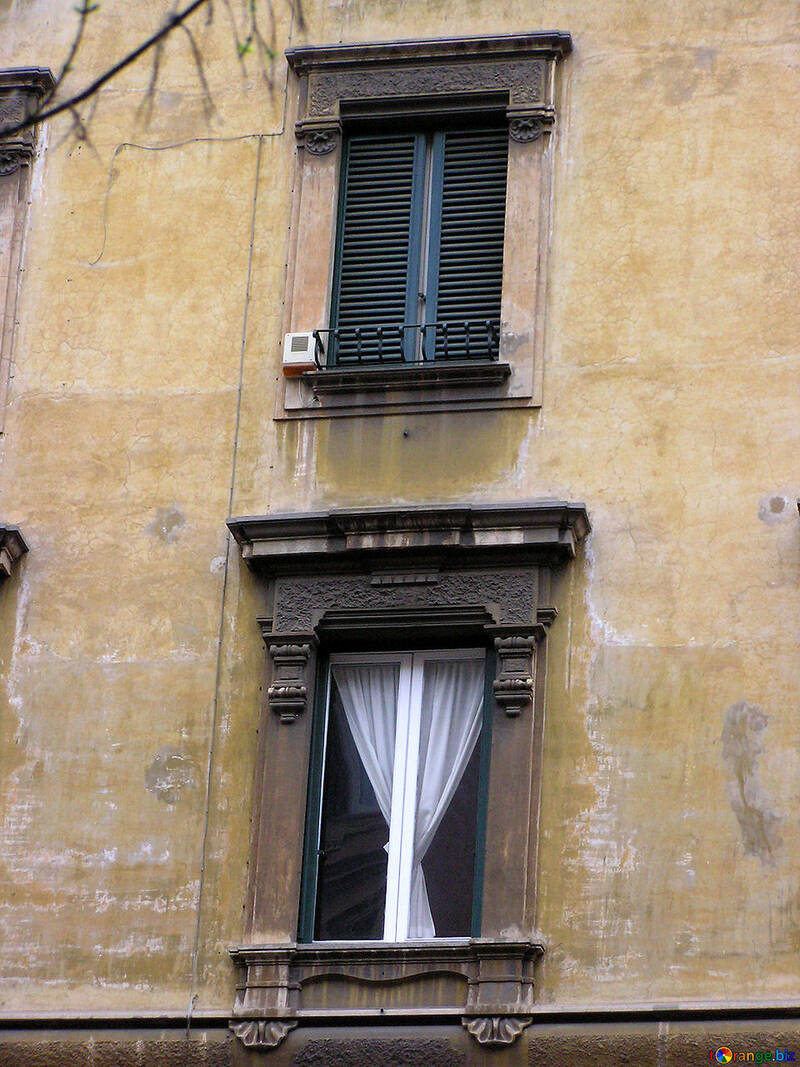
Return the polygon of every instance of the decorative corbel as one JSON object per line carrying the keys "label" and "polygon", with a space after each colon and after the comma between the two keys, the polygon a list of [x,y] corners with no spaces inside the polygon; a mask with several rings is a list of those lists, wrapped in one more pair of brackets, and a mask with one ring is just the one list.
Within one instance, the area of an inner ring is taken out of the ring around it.
{"label": "decorative corbel", "polygon": [[494,1047],[508,1046],[514,1043],[520,1034],[532,1021],[532,1016],[510,1016],[493,1015],[489,1016],[462,1017],[462,1025],[478,1043],[485,1046]]}
{"label": "decorative corbel", "polygon": [[302,148],[315,155],[324,155],[333,151],[337,148],[341,131],[341,123],[335,119],[326,118],[324,119],[307,119],[296,123],[295,130],[296,136]]}
{"label": "decorative corbel", "polygon": [[11,129],[32,116],[42,100],[54,88],[55,81],[49,69],[31,68],[13,68],[0,71],[0,177],[12,174],[22,166],[29,164],[34,154],[34,126],[29,126],[3,138],[2,129]]}
{"label": "decorative corbel", "polygon": [[257,1050],[270,1050],[275,1048],[283,1042],[288,1034],[298,1025],[297,1020],[287,1019],[249,1019],[245,1020],[233,1020],[229,1023],[229,1027],[235,1035],[247,1048]]}
{"label": "decorative corbel", "polygon": [[11,575],[13,568],[21,557],[29,550],[21,532],[17,526],[10,526],[0,525],[0,579],[7,578]]}
{"label": "decorative corbel", "polygon": [[550,107],[536,106],[511,106],[505,109],[509,124],[509,134],[511,139],[519,143],[528,143],[536,141],[545,133],[549,133],[553,128],[555,117],[554,109]]}
{"label": "decorative corbel", "polygon": [[526,633],[514,632],[496,636],[494,642],[498,663],[497,675],[493,683],[495,701],[503,708],[509,717],[519,716],[523,710],[532,704],[534,692],[535,662],[535,653],[538,637],[533,627]]}
{"label": "decorative corbel", "polygon": [[307,710],[309,692],[313,689],[308,676],[313,670],[317,639],[313,633],[282,633],[262,632],[273,662],[273,678],[267,692],[269,707],[279,716],[281,723],[291,723]]}

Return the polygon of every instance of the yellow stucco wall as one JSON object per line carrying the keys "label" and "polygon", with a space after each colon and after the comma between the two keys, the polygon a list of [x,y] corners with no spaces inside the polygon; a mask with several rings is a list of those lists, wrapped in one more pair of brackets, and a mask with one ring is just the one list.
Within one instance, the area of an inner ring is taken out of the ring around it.
{"label": "yellow stucco wall", "polygon": [[[552,496],[587,502],[594,533],[555,589],[561,614],[551,633],[542,791],[538,926],[549,946],[537,989],[540,1003],[557,1005],[735,999],[775,1003],[795,996],[800,959],[800,655],[800,575],[797,245],[800,173],[797,5],[786,0],[527,2],[488,0],[304,0],[305,28],[276,0],[274,85],[267,87],[250,56],[241,67],[222,6],[193,22],[216,110],[208,119],[189,44],[180,32],[167,43],[150,125],[139,112],[151,71],[147,61],[128,69],[102,92],[82,144],[56,119],[42,131],[31,190],[5,435],[0,442],[0,519],[20,524],[32,550],[0,592],[0,1010],[67,1008],[229,1008],[235,981],[226,948],[241,937],[263,655],[255,619],[262,595],[223,526],[227,515],[396,502],[509,500]],[[274,423],[295,139],[286,123],[284,47],[292,44],[567,29],[575,48],[561,68],[541,410]],[[69,0],[0,0],[0,66],[61,66],[75,17]],[[76,87],[157,26],[167,4],[103,0],[71,80]]]}

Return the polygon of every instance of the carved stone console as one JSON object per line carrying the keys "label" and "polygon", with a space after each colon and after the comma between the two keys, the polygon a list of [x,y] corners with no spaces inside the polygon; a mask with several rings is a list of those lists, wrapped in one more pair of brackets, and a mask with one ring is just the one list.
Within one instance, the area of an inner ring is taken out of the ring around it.
{"label": "carved stone console", "polygon": [[[297,1026],[321,1019],[364,1022],[437,1017],[460,1020],[477,1042],[490,1047],[512,1043],[530,1021],[534,964],[543,950],[539,941],[524,939],[534,931],[536,846],[547,633],[557,614],[551,595],[551,573],[569,563],[590,526],[584,506],[554,500],[498,505],[391,507],[235,518],[228,522],[246,561],[265,586],[273,615],[258,620],[267,649],[265,693],[245,944],[232,952],[243,972],[231,1026],[248,1048],[274,1048]],[[335,652],[427,649],[443,647],[486,648],[493,702],[486,712],[492,723],[479,938],[468,941],[337,944],[297,944],[307,783],[319,659]]]}
{"label": "carved stone console", "polygon": [[18,526],[10,526],[0,525],[0,580],[8,578],[20,558],[28,551],[28,547]]}
{"label": "carved stone console", "polygon": [[0,69],[0,176],[11,174],[30,162],[34,152],[34,127],[29,127],[3,136],[3,130],[10,130],[30,117],[44,97],[53,90],[55,82],[52,74],[48,69],[32,68]]}
{"label": "carved stone console", "polygon": [[385,1025],[387,1020],[406,1020],[423,1015],[459,1021],[480,1045],[499,1046],[511,1044],[531,1021],[535,965],[545,949],[539,942],[520,940],[479,939],[399,944],[380,943],[242,946],[230,952],[242,972],[230,1027],[248,1048],[274,1049],[303,1019],[348,1021],[355,1018]]}

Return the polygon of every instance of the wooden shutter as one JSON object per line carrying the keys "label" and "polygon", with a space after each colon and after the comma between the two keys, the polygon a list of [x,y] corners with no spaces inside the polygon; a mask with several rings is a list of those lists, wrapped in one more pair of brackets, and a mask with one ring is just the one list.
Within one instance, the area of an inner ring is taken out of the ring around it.
{"label": "wooden shutter", "polygon": [[[399,329],[414,318],[407,318],[407,308],[415,307],[419,256],[419,222],[423,184],[425,142],[419,134],[351,136],[346,141],[343,169],[331,326],[337,330],[333,346],[329,346],[329,361],[341,364],[379,360],[402,360],[409,347]],[[412,331],[406,331],[413,347]]]}
{"label": "wooden shutter", "polygon": [[[507,128],[485,130],[463,130],[437,134],[434,143],[431,225],[426,322],[448,322],[447,345],[442,328],[436,330],[435,358],[482,359],[496,356],[500,322],[508,146]],[[429,341],[426,354],[433,356],[433,346]],[[486,322],[494,324],[491,335],[487,333]],[[463,324],[471,322],[469,334]]]}

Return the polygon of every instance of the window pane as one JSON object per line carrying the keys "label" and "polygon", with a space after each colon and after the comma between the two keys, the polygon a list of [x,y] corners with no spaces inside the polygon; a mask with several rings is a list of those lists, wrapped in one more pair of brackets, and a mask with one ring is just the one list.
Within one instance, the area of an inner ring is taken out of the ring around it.
{"label": "window pane", "polygon": [[[386,887],[388,823],[381,809],[391,810],[391,781],[399,669],[396,664],[368,666],[336,667],[332,672],[324,777],[315,933],[316,940],[380,939],[383,935]],[[374,786],[365,763],[371,768]],[[380,803],[374,789],[382,794]],[[348,720],[354,724],[356,738]]]}
{"label": "window pane", "polygon": [[[477,800],[478,740],[481,731],[484,681],[484,660],[448,660],[437,658],[425,661],[422,691],[415,838],[415,861],[422,864],[422,879],[417,873],[412,879],[411,917],[408,937],[467,936],[471,933]],[[429,873],[434,884],[427,885]],[[437,837],[436,851],[430,854]],[[433,899],[438,912],[434,914]]]}
{"label": "window pane", "polygon": [[472,931],[472,921],[480,745],[476,744],[462,779],[427,852],[422,865],[425,876],[431,912],[437,937],[469,936]]}

